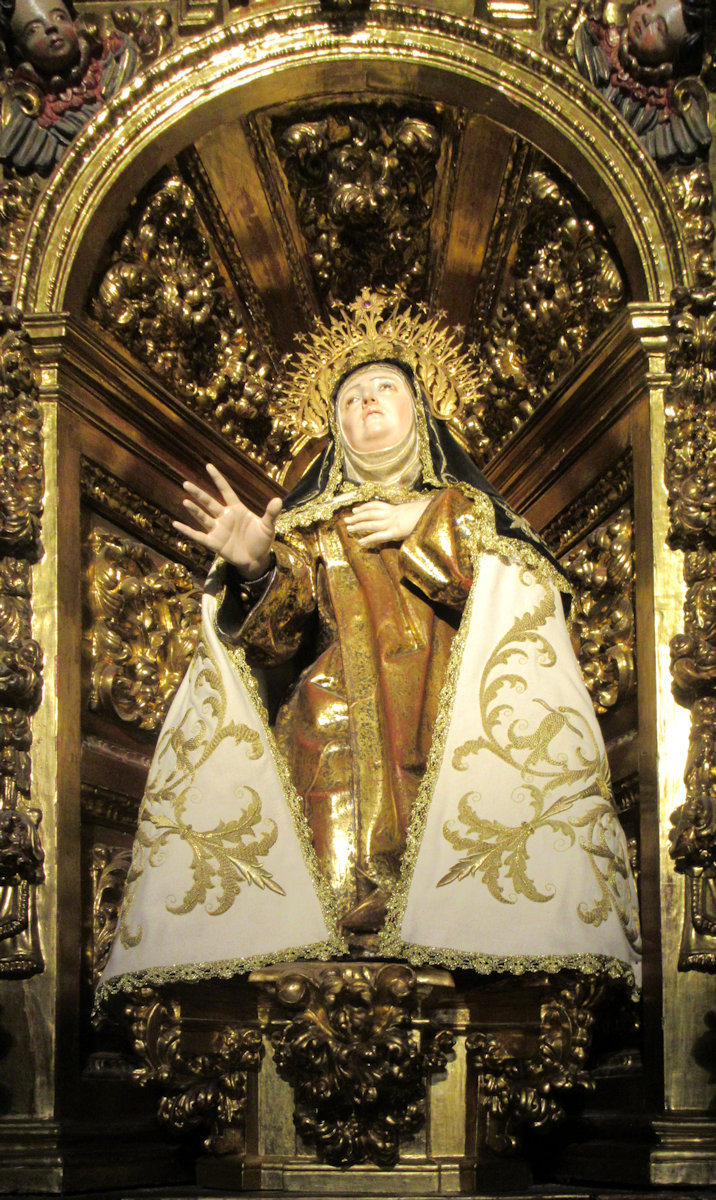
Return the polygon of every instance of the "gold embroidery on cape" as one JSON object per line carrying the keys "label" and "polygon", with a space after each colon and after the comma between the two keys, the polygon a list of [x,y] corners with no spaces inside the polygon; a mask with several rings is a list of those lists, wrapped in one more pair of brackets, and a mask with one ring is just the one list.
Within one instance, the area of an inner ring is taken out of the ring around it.
{"label": "gold embroidery on cape", "polygon": [[[630,919],[631,909],[628,886],[628,863],[607,833],[616,819],[612,808],[608,763],[585,716],[572,706],[553,706],[537,696],[533,701],[544,713],[531,731],[524,717],[514,719],[510,693],[523,695],[530,688],[518,665],[535,656],[543,669],[556,666],[557,654],[541,630],[555,614],[555,593],[543,587],[543,597],[534,609],[517,618],[495,648],[485,666],[480,683],[480,709],[484,735],[455,749],[452,760],[453,770],[467,770],[465,759],[484,750],[493,754],[520,773],[522,782],[512,795],[517,802],[529,802],[531,815],[515,826],[478,815],[481,793],[468,792],[459,800],[457,820],[444,823],[443,836],[456,851],[468,851],[438,882],[439,887],[479,874],[493,897],[501,903],[514,904],[520,895],[535,903],[549,902],[557,891],[551,883],[541,892],[529,872],[529,841],[539,829],[550,829],[556,837],[555,850],[566,850],[575,844],[578,829],[586,830],[578,845],[588,854],[600,893],[590,907],[584,900],[577,909],[581,920],[596,927],[614,910],[632,947],[638,943],[638,935]],[[570,759],[556,740],[566,728],[579,740]],[[572,811],[588,798],[595,801],[582,816]]]}
{"label": "gold embroidery on cape", "polygon": [[[226,720],[227,700],[222,684],[220,671],[205,641],[200,639],[192,664],[190,685],[195,701],[178,726],[166,726],[160,740],[142,804],[119,928],[119,937],[126,950],[140,944],[143,928],[133,931],[129,927],[129,912],[145,863],[157,866],[170,839],[179,838],[191,851],[190,871],[194,882],[181,899],[167,896],[166,911],[181,916],[202,905],[209,916],[221,916],[231,907],[245,883],[285,896],[285,891],[258,860],[267,855],[279,835],[275,823],[267,818],[262,826],[260,794],[246,784],[235,789],[236,800],[247,802],[237,819],[219,822],[212,830],[198,830],[184,818],[188,805],[197,806],[203,798],[195,783],[197,774],[227,738],[237,746],[244,743],[247,757],[255,760],[264,754],[259,733],[244,724]],[[202,685],[209,691],[200,697]]]}

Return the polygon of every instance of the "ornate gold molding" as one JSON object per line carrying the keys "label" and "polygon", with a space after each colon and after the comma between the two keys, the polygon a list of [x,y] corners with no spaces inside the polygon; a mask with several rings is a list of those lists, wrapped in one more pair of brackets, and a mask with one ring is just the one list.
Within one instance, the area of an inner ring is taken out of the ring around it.
{"label": "ornate gold molding", "polygon": [[180,536],[173,528],[171,514],[146,500],[106,469],[89,459],[83,458],[81,462],[81,488],[83,500],[90,508],[122,526],[131,534],[152,546],[168,557],[180,560],[198,572],[207,573],[213,561],[213,556],[191,541]]}
{"label": "ornate gold molding", "polygon": [[159,562],[146,548],[126,538],[114,537],[99,529],[93,529],[89,541],[90,560],[87,571],[90,623],[86,638],[91,663],[89,707],[120,718],[148,732],[157,732],[194,649],[200,621],[201,587],[184,566],[171,562]]}
{"label": "ornate gold molding", "polygon": [[586,1067],[596,1009],[604,994],[604,983],[566,979],[553,997],[541,1004],[538,1034],[524,1028],[504,1034],[475,1032],[468,1034],[466,1041],[468,1059],[478,1075],[478,1103],[482,1114],[484,1143],[495,1155],[511,1154],[519,1148],[524,1131],[528,1128],[549,1131],[560,1124],[565,1114],[560,1100],[564,1094],[592,1087]]}
{"label": "ornate gold molding", "polygon": [[3,473],[0,482],[0,978],[31,975],[43,969],[34,903],[34,887],[44,880],[42,851],[38,831],[42,813],[31,804],[30,748],[32,740],[31,717],[40,702],[42,690],[42,651],[32,636],[32,564],[41,554],[40,530],[44,485],[40,414],[31,345],[17,309],[0,309],[0,408],[3,436]]}
{"label": "ornate gold molding", "polygon": [[[273,996],[277,1006],[269,1030],[279,1073],[293,1085],[295,1094],[295,1125],[302,1138],[314,1144],[320,1160],[341,1168],[368,1161],[387,1168],[398,1163],[401,1139],[411,1137],[423,1124],[426,1080],[431,1071],[443,1069],[455,1039],[450,1031],[427,1024],[420,1043],[412,1020],[418,1007],[421,986],[417,973],[406,965],[395,963],[338,963],[328,966],[313,964],[302,968],[257,972],[251,977]],[[446,972],[434,972],[433,986],[445,986]],[[280,1020],[280,1009],[292,1015]]]}
{"label": "ornate gold molding", "polygon": [[712,253],[714,240],[713,203],[713,187],[708,164],[701,162],[691,167],[678,167],[671,173],[667,182],[667,189],[677,212],[682,226],[684,241],[691,259],[694,274],[707,265]]}
{"label": "ornate gold molding", "polygon": [[633,471],[632,452],[630,446],[614,464],[542,529],[542,536],[554,555],[559,558],[569,550],[624,503],[631,496],[633,489]]}
{"label": "ornate gold molding", "polygon": [[441,142],[441,118],[434,108],[412,111],[390,104],[322,107],[319,115],[294,113],[290,120],[274,120],[270,126],[275,149],[287,179],[309,255],[316,291],[326,301],[350,302],[365,286],[401,287],[409,297],[422,298],[428,265],[429,236]]}
{"label": "ornate gold molding", "polygon": [[573,629],[578,641],[578,659],[597,714],[604,713],[617,707],[635,691],[635,634],[633,536],[631,510],[625,506],[607,522],[589,534],[583,546],[570,552],[561,562],[577,588],[573,616]]}
{"label": "ornate gold molding", "polygon": [[260,89],[262,107],[286,92],[288,72],[301,63],[301,95],[308,95],[320,77],[326,96],[356,87],[367,62],[400,71],[404,88],[429,74],[439,97],[441,72],[463,77],[466,97],[475,103],[477,90],[490,89],[493,119],[509,124],[520,120],[514,109],[529,114],[533,141],[572,173],[578,185],[595,197],[595,204],[616,214],[615,239],[627,270],[639,284],[639,291],[651,300],[664,297],[686,274],[674,213],[656,172],[646,160],[617,113],[569,70],[500,32],[447,13],[389,4],[375,5],[367,15],[359,38],[347,47],[344,33],[306,4],[245,17],[223,29],[185,43],[174,54],[161,59],[94,119],[80,136],[41,197],[23,257],[16,296],[27,305],[48,311],[75,306],[93,272],[99,250],[109,231],[110,213],[95,210],[110,188],[118,209],[137,189],[136,161],[151,140],[160,156],[182,143],[179,125],[191,113],[192,134],[210,127],[230,91],[244,87],[243,111],[251,111],[252,89]]}
{"label": "ornate gold molding", "polygon": [[132,833],[136,831],[139,801],[135,798],[117,793],[107,788],[95,785],[82,784],[81,803],[83,820],[106,824]]}
{"label": "ornate gold molding", "polygon": [[691,733],[685,774],[686,800],[672,815],[671,854],[677,871],[687,875],[686,904],[679,967],[716,970],[716,679],[716,271],[710,266],[704,267],[697,286],[673,293],[669,364],[673,374],[666,398],[666,482],[669,496],[671,544],[685,550],[684,571],[686,586],[683,633],[671,639],[672,672],[677,700],[691,708]]}

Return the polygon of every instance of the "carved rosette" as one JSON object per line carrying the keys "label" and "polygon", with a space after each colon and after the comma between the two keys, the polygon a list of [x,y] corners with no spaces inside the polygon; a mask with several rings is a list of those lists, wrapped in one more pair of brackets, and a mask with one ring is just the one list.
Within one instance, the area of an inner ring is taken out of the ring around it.
{"label": "carved rosette", "polygon": [[269,406],[270,367],[253,344],[247,322],[228,293],[199,221],[194,193],[178,176],[171,176],[141,204],[137,204],[106,271],[95,291],[91,313],[115,338],[171,388],[187,406],[268,469],[280,461],[285,438],[279,416]]}
{"label": "carved rosette", "polygon": [[30,747],[32,739],[31,718],[40,701],[42,686],[42,652],[32,635],[32,564],[41,554],[40,531],[44,485],[40,414],[30,343],[17,310],[0,308],[0,410],[2,414],[2,447],[3,471],[0,486],[0,977],[25,977],[43,969],[36,919],[34,889],[44,879],[42,850],[39,837],[40,811],[31,805]]}
{"label": "carved rosette", "polygon": [[86,634],[91,663],[89,707],[151,732],[158,730],[193,653],[200,623],[201,588],[188,569],[180,564],[163,561],[129,538],[116,537],[96,527],[89,537],[90,560],[87,574],[90,627]]}
{"label": "carved rosette", "polygon": [[521,215],[515,255],[503,287],[487,340],[479,352],[490,371],[483,414],[476,414],[468,431],[474,453],[482,466],[488,455],[494,455],[545,399],[555,383],[605,328],[626,300],[621,274],[603,231],[598,229],[577,198],[568,195],[563,185],[542,170],[531,171],[520,203]]}
{"label": "carved rosette", "polygon": [[559,1125],[565,1116],[561,1101],[564,1095],[592,1087],[586,1066],[596,1011],[604,992],[604,984],[584,979],[565,980],[554,996],[542,1003],[540,1014],[540,1025],[537,1037],[527,1029],[513,1030],[505,1034],[476,1032],[469,1034],[466,1040],[468,1059],[477,1074],[484,1143],[496,1155],[510,1154],[519,1149],[523,1133],[528,1128],[547,1132]]}
{"label": "carved rosette", "polygon": [[597,713],[602,714],[618,706],[635,691],[634,645],[635,641],[633,537],[631,511],[627,506],[589,535],[584,545],[566,556],[562,561],[577,590],[573,616],[573,628],[580,665]]}
{"label": "carved rosette", "polygon": [[135,1053],[142,1065],[133,1073],[136,1080],[145,1085],[157,1085],[162,1093],[158,1110],[159,1120],[177,1134],[196,1129],[206,1132],[204,1147],[213,1154],[242,1153],[245,1146],[245,1120],[247,1097],[247,1072],[259,1070],[262,1053],[262,1037],[258,1030],[234,1025],[221,1027],[211,1037],[208,1051],[193,1054],[186,1044],[192,1035],[183,1022],[180,1002],[149,989],[143,989],[132,997],[125,1010]]}
{"label": "carved rosette", "polygon": [[331,109],[319,118],[309,115],[298,121],[273,123],[272,132],[307,247],[317,292],[327,301],[351,301],[365,286],[401,287],[407,295],[422,299],[425,287],[430,226],[441,143],[438,113],[432,112],[429,119],[386,105]]}
{"label": "carved rosette", "polygon": [[716,970],[716,457],[716,274],[711,266],[700,273],[697,284],[691,289],[677,289],[672,296],[670,365],[673,377],[666,399],[666,474],[671,519],[670,538],[672,545],[684,549],[685,604],[683,633],[672,639],[671,654],[675,694],[680,702],[691,708],[691,734],[685,774],[686,800],[672,815],[671,852],[676,870],[687,876],[686,909],[680,958],[680,967]]}
{"label": "carved rosette", "polygon": [[452,1034],[429,1025],[420,1043],[413,1021],[419,1002],[419,981],[416,972],[403,964],[353,964],[277,972],[271,981],[266,973],[253,976],[272,992],[279,1007],[292,1014],[288,1020],[274,1020],[269,1031],[279,1072],[293,1085],[295,1094],[295,1125],[302,1138],[314,1144],[319,1158],[331,1165],[345,1167],[368,1161],[387,1168],[398,1162],[401,1140],[408,1139],[424,1124],[424,1098],[428,1073],[443,1068],[454,1041]]}

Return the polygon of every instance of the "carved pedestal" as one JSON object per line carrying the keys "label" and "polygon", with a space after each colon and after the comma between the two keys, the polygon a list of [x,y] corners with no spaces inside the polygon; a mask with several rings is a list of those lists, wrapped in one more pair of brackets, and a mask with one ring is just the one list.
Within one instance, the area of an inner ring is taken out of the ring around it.
{"label": "carved pedestal", "polygon": [[463,971],[458,986],[446,970],[416,970],[395,962],[292,963],[255,972],[247,981],[175,986],[136,995],[125,1009],[141,1065],[136,1077],[159,1091],[158,1116],[163,1123],[190,1143],[200,1132],[204,1145],[198,1146],[197,1181],[204,1186],[264,1192],[343,1195],[442,1195],[529,1183],[530,1174],[522,1143],[525,1130],[553,1130],[563,1119],[562,1096],[590,1087],[586,1063],[601,986],[571,975],[480,978]]}

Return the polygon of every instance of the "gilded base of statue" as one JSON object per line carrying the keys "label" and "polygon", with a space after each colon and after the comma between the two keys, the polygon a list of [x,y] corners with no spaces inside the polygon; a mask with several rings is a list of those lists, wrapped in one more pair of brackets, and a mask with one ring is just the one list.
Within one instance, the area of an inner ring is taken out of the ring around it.
{"label": "gilded base of statue", "polygon": [[158,1117],[170,1131],[188,1140],[204,1138],[197,1160],[198,1186],[283,1194],[350,1195],[447,1195],[530,1185],[529,1168],[521,1146],[525,1130],[552,1131],[564,1119],[563,1097],[587,1092],[591,1085],[586,1067],[595,1012],[604,999],[604,985],[572,974],[480,977],[463,971],[456,980],[446,970],[413,968],[397,961],[289,963],[256,971],[243,981],[173,985],[135,995],[126,1010],[141,1067],[136,1077],[159,1091]]}

